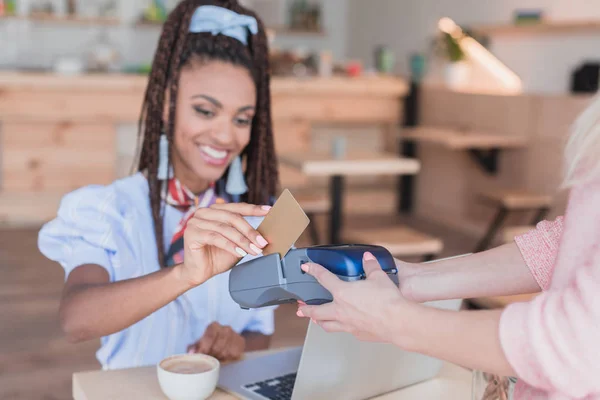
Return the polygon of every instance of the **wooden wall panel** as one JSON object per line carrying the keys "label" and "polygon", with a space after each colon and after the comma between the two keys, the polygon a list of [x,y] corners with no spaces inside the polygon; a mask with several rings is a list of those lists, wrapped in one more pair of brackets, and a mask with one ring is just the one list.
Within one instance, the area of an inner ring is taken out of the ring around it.
{"label": "wooden wall panel", "polygon": [[94,122],[120,121],[135,122],[139,119],[142,103],[142,97],[141,93],[131,91],[115,92],[106,92],[92,91],[88,92],[32,91],[26,90],[18,91],[0,90],[0,115],[3,121],[50,121],[54,124],[58,118],[67,121]]}
{"label": "wooden wall panel", "polygon": [[55,217],[62,197],[64,193],[54,193],[46,192],[42,195],[35,193],[2,193],[0,196],[0,225],[6,225],[10,226],[14,225],[19,226],[28,225],[37,226],[42,223],[49,221]]}
{"label": "wooden wall panel", "polygon": [[[51,74],[13,74],[1,73],[0,78],[0,121],[2,128],[0,215],[21,215],[18,207],[6,208],[8,201],[14,201],[21,195],[61,195],[80,186],[96,183],[104,184],[129,173],[134,153],[134,130],[140,113],[147,77],[124,75],[89,75],[74,77],[58,77]],[[341,133],[350,138],[348,148],[380,147],[379,127],[388,124],[397,124],[401,117],[402,101],[408,87],[403,80],[392,77],[371,77],[349,78],[332,77],[324,79],[273,78],[271,85],[276,148],[278,152],[322,150],[333,136]],[[284,186],[319,187],[296,171],[283,168],[281,173]],[[377,132],[364,128],[369,125],[376,127]],[[44,219],[46,214],[40,210],[39,216]]]}
{"label": "wooden wall panel", "polygon": [[[549,218],[563,214],[568,194],[559,190],[561,182],[564,144],[570,133],[570,125],[590,101],[590,96],[518,96],[481,94],[450,91],[442,88],[425,86],[421,103],[421,124],[455,128],[463,128],[510,135],[522,135],[528,139],[528,147],[518,150],[502,151],[500,159],[499,172],[496,176],[487,175],[469,159],[465,152],[455,152],[435,146],[423,145],[419,146],[422,163],[422,170],[418,177],[417,202],[417,213],[423,216],[475,235],[482,235],[493,217],[495,209],[478,201],[478,194],[483,191],[505,188],[520,188],[554,196],[555,200]],[[532,215],[526,213],[516,213],[508,223],[526,223]]]}
{"label": "wooden wall panel", "polygon": [[[273,119],[273,130],[275,142],[275,146],[277,153],[282,153],[298,151],[308,151],[310,144],[311,125],[308,121],[300,119],[289,120],[283,119]],[[308,179],[300,172],[290,167],[280,164],[280,183],[282,188],[294,189],[303,187],[308,183]]]}
{"label": "wooden wall panel", "polygon": [[337,122],[350,123],[370,123],[399,122],[400,108],[398,99],[386,97],[356,97],[350,96],[341,98],[337,96],[323,96],[319,97],[298,95],[290,96],[273,96],[273,116],[275,120],[286,119],[333,123]]}
{"label": "wooden wall panel", "polygon": [[291,151],[308,150],[310,146],[311,124],[308,120],[297,118],[292,119],[278,118],[273,118],[273,129],[276,152],[282,152]]}
{"label": "wooden wall panel", "polygon": [[535,122],[536,124],[535,128],[536,140],[544,142],[550,142],[563,145],[566,141],[569,135],[572,126],[578,116],[591,101],[590,96],[551,96],[545,97],[539,96],[536,100],[538,107],[538,115]]}
{"label": "wooden wall panel", "polygon": [[535,128],[536,98],[532,96],[515,96],[482,94],[450,91],[436,86],[424,86],[421,101],[421,120],[422,124],[448,126],[465,129],[477,129],[484,132],[521,135],[527,136],[532,135]]}
{"label": "wooden wall panel", "polygon": [[3,152],[2,165],[2,191],[7,192],[16,192],[69,191],[86,184],[108,184],[115,178],[116,153],[114,127],[110,124],[77,124],[65,123],[52,125],[43,123],[3,123],[2,128],[2,148],[10,150]]}

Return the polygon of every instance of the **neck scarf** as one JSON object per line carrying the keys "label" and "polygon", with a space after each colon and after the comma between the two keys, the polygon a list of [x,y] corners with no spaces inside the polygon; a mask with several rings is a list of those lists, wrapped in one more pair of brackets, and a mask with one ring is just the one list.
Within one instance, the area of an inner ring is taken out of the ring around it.
{"label": "neck scarf", "polygon": [[168,182],[167,192],[163,199],[167,205],[174,207],[184,213],[182,218],[176,228],[169,247],[166,257],[167,266],[179,264],[183,262],[184,248],[184,232],[188,222],[199,208],[209,207],[213,204],[224,201],[216,195],[215,184],[211,184],[207,190],[197,196],[186,187],[176,178],[171,178]]}

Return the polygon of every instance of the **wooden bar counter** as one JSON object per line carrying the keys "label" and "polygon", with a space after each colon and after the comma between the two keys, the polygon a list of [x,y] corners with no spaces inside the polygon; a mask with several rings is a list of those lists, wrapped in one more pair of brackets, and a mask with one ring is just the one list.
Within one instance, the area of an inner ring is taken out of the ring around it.
{"label": "wooden bar counter", "polygon": [[[0,72],[0,120],[1,138],[0,223],[41,223],[53,217],[61,197],[67,192],[86,184],[107,184],[117,178],[117,133],[119,126],[128,125],[130,130],[138,121],[147,80],[147,76],[131,75],[97,75],[65,76],[12,72]],[[374,76],[354,78],[339,77],[302,79],[274,77],[271,83],[275,137],[278,152],[310,148],[310,132],[316,124],[359,124],[393,127],[400,121],[403,99],[407,92],[406,82],[393,77]]]}

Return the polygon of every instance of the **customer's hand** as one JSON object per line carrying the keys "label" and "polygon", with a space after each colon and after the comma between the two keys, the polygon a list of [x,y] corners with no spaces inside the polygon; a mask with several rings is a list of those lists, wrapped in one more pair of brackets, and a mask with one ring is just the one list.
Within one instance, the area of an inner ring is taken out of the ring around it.
{"label": "customer's hand", "polygon": [[259,206],[242,203],[232,203],[230,204],[216,204],[208,208],[202,208],[198,210],[188,223],[184,235],[184,263],[182,267],[182,277],[193,286],[199,285],[214,276],[229,270],[247,254],[259,255],[267,244],[266,240],[243,218],[247,216],[264,216],[268,213],[270,206]]}
{"label": "customer's hand", "polygon": [[201,339],[194,344],[188,347],[188,353],[197,353],[206,354],[214,357],[221,361],[231,361],[240,359],[244,353],[246,345],[246,341],[244,337],[233,331],[231,327],[221,325],[214,321],[211,325],[209,325]]}
{"label": "customer's hand", "polygon": [[310,318],[328,332],[337,332],[341,331],[350,333],[361,340],[379,342],[398,342],[393,321],[402,309],[413,305],[404,299],[400,291],[383,270],[377,261],[371,253],[365,253],[363,260],[363,267],[367,276],[366,280],[355,282],[344,282],[320,265],[310,263],[303,266],[303,270],[317,279],[333,296],[333,302],[327,304],[316,306],[299,305],[298,316]]}

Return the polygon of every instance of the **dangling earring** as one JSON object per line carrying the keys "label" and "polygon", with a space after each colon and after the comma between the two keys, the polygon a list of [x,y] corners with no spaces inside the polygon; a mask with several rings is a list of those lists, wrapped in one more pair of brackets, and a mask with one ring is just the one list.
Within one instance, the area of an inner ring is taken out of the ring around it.
{"label": "dangling earring", "polygon": [[242,167],[241,157],[237,156],[233,161],[229,168],[229,170],[227,178],[225,191],[230,195],[234,197],[235,201],[239,201],[239,196],[246,193],[248,189],[245,180],[244,173]]}
{"label": "dangling earring", "polygon": [[173,177],[173,171],[169,167],[169,145],[168,140],[166,134],[162,133],[160,137],[159,142],[159,160],[158,173],[157,178],[160,180],[165,180],[169,179]]}

